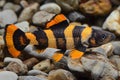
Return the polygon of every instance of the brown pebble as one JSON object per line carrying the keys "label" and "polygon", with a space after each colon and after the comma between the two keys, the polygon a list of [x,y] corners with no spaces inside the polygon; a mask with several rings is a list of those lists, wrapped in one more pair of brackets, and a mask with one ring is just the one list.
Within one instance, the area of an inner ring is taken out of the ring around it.
{"label": "brown pebble", "polygon": [[39,62],[39,60],[35,58],[32,58],[25,60],[23,63],[27,65],[28,69],[32,68],[35,64]]}

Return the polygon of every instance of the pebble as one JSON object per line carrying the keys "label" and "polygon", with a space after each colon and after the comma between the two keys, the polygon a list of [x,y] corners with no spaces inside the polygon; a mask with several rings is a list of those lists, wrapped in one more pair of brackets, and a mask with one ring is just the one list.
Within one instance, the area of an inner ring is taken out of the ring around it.
{"label": "pebble", "polygon": [[28,7],[29,5],[27,1],[25,0],[21,0],[20,3],[20,5],[24,8]]}
{"label": "pebble", "polygon": [[19,76],[19,79],[17,80],[48,80],[48,79],[41,77],[42,78],[35,76]]}
{"label": "pebble", "polygon": [[78,12],[71,12],[68,16],[69,20],[73,22],[77,22],[75,21],[80,22],[84,22],[86,18],[85,16]]}
{"label": "pebble", "polygon": [[51,60],[47,59],[45,60],[44,60],[40,62],[33,67],[34,70],[40,70],[44,72],[50,72],[48,71],[52,70],[53,66],[50,61]]}
{"label": "pebble", "polygon": [[9,71],[1,71],[0,74],[0,79],[5,80],[17,80],[18,78],[17,74],[13,72]]}
{"label": "pebble", "polygon": [[104,76],[104,77],[99,80],[116,80],[116,79],[110,76]]}
{"label": "pebble", "polygon": [[104,55],[106,57],[108,57],[114,54],[113,53],[114,48],[112,44],[113,43],[108,43],[103,45],[102,45],[98,47],[92,48],[90,48],[91,53],[92,52],[96,52],[96,53]]}
{"label": "pebble", "polygon": [[10,9],[16,12],[17,12],[21,9],[20,5],[14,4],[10,2],[9,2],[4,5],[3,10]]}
{"label": "pebble", "polygon": [[6,63],[14,62],[19,63],[23,64],[22,63],[22,61],[21,60],[17,58],[5,57],[3,62]]}
{"label": "pebble", "polygon": [[58,4],[54,3],[47,3],[45,4],[41,6],[40,5],[40,10],[45,11],[50,13],[57,14],[61,13],[61,8]]}
{"label": "pebble", "polygon": [[[110,57],[110,61],[116,66],[119,71],[120,71],[120,56],[116,55],[112,55],[114,56]],[[119,73],[119,75],[120,75],[120,74]]]}
{"label": "pebble", "polygon": [[31,70],[28,72],[28,76],[29,75],[33,76],[40,75],[48,76],[48,74],[39,70]]}
{"label": "pebble", "polygon": [[3,7],[6,2],[6,0],[0,0],[0,7]]}
{"label": "pebble", "polygon": [[27,21],[23,21],[21,22],[15,24],[15,25],[24,32],[29,32],[30,28],[29,27],[29,22]]}
{"label": "pebble", "polygon": [[[14,11],[12,10],[4,10],[0,12],[0,26],[5,27],[5,25],[10,24],[17,22],[17,17]],[[8,14],[9,12],[9,16]]]}
{"label": "pebble", "polygon": [[48,80],[57,80],[55,79],[60,80],[76,80],[76,79],[71,72],[70,72],[66,70],[61,69],[57,69],[57,70],[50,71],[49,75],[48,76]]}
{"label": "pebble", "polygon": [[1,29],[0,30],[0,35],[3,35],[5,30],[3,29],[5,28]]}
{"label": "pebble", "polygon": [[30,25],[30,32],[33,32],[38,30],[38,28],[36,26]]}
{"label": "pebble", "polygon": [[12,62],[10,62],[7,67],[3,68],[6,70],[14,72],[17,74],[19,74],[19,75],[27,73],[28,70],[26,65],[22,63]]}
{"label": "pebble", "polygon": [[32,19],[32,21],[35,25],[36,24],[44,26],[46,22],[50,21],[53,17],[54,15],[55,17],[55,14],[49,13],[45,11],[39,11],[35,13]]}
{"label": "pebble", "polygon": [[3,38],[3,36],[0,36],[0,50],[3,49],[3,48],[5,44]]}
{"label": "pebble", "polygon": [[74,10],[77,10],[79,5],[79,0],[55,0],[57,4],[61,7],[63,11],[67,13]]}
{"label": "pebble", "polygon": [[120,16],[120,7],[117,8],[117,9],[110,13],[110,15],[108,16],[103,24],[103,29],[107,29],[111,31],[115,31],[115,33],[120,34],[120,22],[119,24]]}
{"label": "pebble", "polygon": [[98,0],[100,1],[96,0],[89,0],[85,2],[80,4],[80,11],[81,11],[86,14],[95,15],[104,15],[110,12],[111,8],[111,5],[109,0]]}
{"label": "pebble", "polygon": [[74,59],[76,60],[69,58],[68,59],[67,64],[69,69],[73,71],[84,72],[84,68],[82,64],[81,64],[79,59]]}
{"label": "pebble", "polygon": [[90,55],[87,55],[83,57],[82,57],[80,61],[82,62],[83,67],[86,71],[90,71],[93,78],[97,80],[100,76],[101,77],[108,75],[116,79],[117,77],[118,79],[118,71],[116,66],[109,61],[109,59],[100,54],[95,54],[97,55],[93,54],[88,54]]}
{"label": "pebble", "polygon": [[120,41],[113,41],[112,44],[114,48],[113,53],[116,55],[120,55],[120,44],[119,46],[120,42]]}
{"label": "pebble", "polygon": [[27,65],[28,69],[31,69],[35,64],[39,62],[39,60],[33,57],[34,58],[30,58],[24,61],[23,63]]}
{"label": "pebble", "polygon": [[35,12],[36,12],[39,5],[38,3],[35,3],[25,8],[20,15],[18,19],[19,22],[24,21],[29,21],[32,17]]}

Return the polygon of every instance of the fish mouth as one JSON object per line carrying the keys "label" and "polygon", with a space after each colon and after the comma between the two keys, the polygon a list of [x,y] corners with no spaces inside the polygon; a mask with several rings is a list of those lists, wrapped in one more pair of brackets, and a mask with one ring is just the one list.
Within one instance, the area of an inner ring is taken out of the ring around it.
{"label": "fish mouth", "polygon": [[116,38],[115,34],[111,33],[111,41],[115,40]]}

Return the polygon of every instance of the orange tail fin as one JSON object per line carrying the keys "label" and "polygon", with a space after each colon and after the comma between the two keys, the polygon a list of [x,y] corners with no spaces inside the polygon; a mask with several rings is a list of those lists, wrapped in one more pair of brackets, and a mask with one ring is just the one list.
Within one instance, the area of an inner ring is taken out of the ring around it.
{"label": "orange tail fin", "polygon": [[19,51],[22,51],[29,43],[30,42],[28,38],[27,40],[27,36],[26,38],[25,33],[18,28],[13,24],[9,24],[11,25],[6,26],[5,30],[4,39],[6,46],[10,54],[14,57],[18,57],[19,56],[21,52]]}

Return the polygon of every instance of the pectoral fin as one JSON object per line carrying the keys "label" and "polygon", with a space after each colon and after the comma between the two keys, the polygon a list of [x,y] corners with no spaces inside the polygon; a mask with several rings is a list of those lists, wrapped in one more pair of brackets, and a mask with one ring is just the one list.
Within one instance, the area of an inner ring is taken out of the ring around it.
{"label": "pectoral fin", "polygon": [[84,52],[77,50],[73,49],[75,50],[70,51],[70,55],[69,53],[70,58],[75,59],[81,58],[84,54]]}

